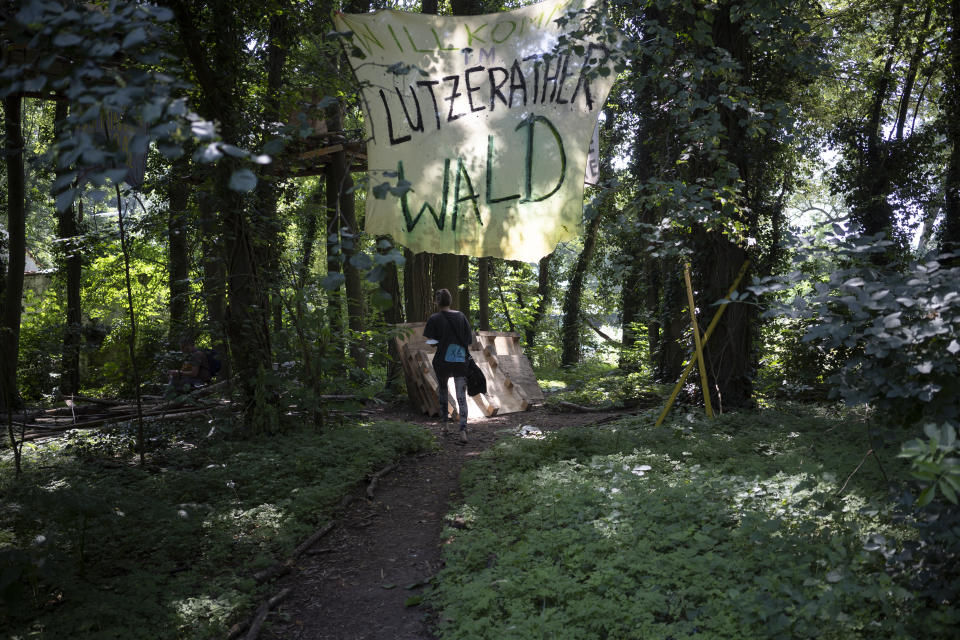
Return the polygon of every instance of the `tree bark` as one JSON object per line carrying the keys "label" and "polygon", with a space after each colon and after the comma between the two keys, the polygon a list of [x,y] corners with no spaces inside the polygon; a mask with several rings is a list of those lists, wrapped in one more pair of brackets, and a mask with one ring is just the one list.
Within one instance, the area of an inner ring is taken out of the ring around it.
{"label": "tree bark", "polygon": [[0,289],[0,410],[8,411],[19,406],[19,396],[17,384],[20,327],[26,248],[25,233],[26,199],[24,164],[24,140],[22,132],[22,99],[19,94],[4,98],[4,116],[7,183],[7,249],[8,257],[6,275]]}
{"label": "tree bark", "polygon": [[570,277],[568,288],[566,292],[563,307],[561,366],[567,367],[579,364],[581,353],[580,327],[581,323],[581,299],[584,282],[589,265],[592,260],[596,247],[601,216],[598,212],[588,223],[584,239],[584,246],[576,261]]}
{"label": "tree bark", "polygon": [[[261,379],[260,372],[272,367],[272,348],[269,322],[269,300],[262,276],[263,265],[258,261],[258,226],[243,196],[229,187],[232,172],[239,166],[233,158],[223,157],[215,168],[213,192],[226,252],[227,295],[230,304],[226,319],[227,332],[231,345],[231,366],[245,401],[245,421],[259,430],[274,428],[276,414],[266,406],[277,396],[272,389],[256,388],[268,383]],[[170,0],[183,47],[192,65],[201,89],[200,104],[203,116],[219,122],[221,136],[226,143],[242,146],[242,127],[245,121],[241,101],[240,72],[243,66],[244,32],[234,4],[223,0],[204,3],[217,28],[201,31],[198,24],[197,6],[184,0]]]}
{"label": "tree bark", "polygon": [[190,186],[186,181],[190,164],[185,160],[181,160],[174,163],[168,188],[168,249],[169,323],[168,341],[174,348],[178,348],[180,338],[191,325],[190,310],[189,252],[188,245],[189,237],[188,210]]}
{"label": "tree bark", "polygon": [[[283,305],[279,295],[282,285],[280,273],[281,228],[278,222],[278,178],[261,171],[258,180],[256,191],[258,227],[257,233],[260,252],[259,262],[264,265],[263,280],[269,290],[274,332],[282,331],[282,313]],[[269,21],[266,66],[267,83],[262,116],[262,134],[261,143],[264,144],[276,134],[275,127],[280,118],[280,94],[284,81],[284,68],[290,44],[289,13],[291,9],[286,2],[281,2],[280,7],[271,14]]]}
{"label": "tree bark", "polygon": [[[57,212],[59,246],[57,252],[58,270],[65,283],[66,312],[63,341],[63,351],[61,369],[61,394],[72,395],[79,392],[80,376],[80,355],[82,320],[81,293],[82,260],[78,213],[83,207],[75,208],[72,202],[70,206]],[[57,100],[55,107],[55,129],[59,137],[68,114],[68,102]],[[58,179],[65,172],[65,168],[57,167],[56,174]]]}
{"label": "tree bark", "polygon": [[[754,306],[744,304],[730,304],[717,326],[711,339],[704,347],[704,351],[714,408],[719,412],[752,406],[753,342],[755,328]],[[696,302],[701,311],[699,324],[702,332],[719,308],[713,304],[724,297],[747,257],[746,251],[725,238],[720,239],[710,238],[709,259],[700,263],[706,271],[700,274],[701,290],[696,296]]]}
{"label": "tree bark", "polygon": [[531,316],[531,321],[525,332],[526,342],[526,348],[529,349],[535,345],[537,335],[540,323],[550,303],[551,291],[550,269],[551,261],[556,252],[552,252],[539,260],[538,269],[538,276],[537,301],[534,306]]}
{"label": "tree bark", "polygon": [[[950,24],[948,46],[949,63],[945,81],[945,121],[947,125],[947,134],[950,153],[944,187],[945,194],[944,219],[939,238],[941,251],[960,251],[960,0],[950,0]],[[955,258],[951,264],[960,264],[960,258]]]}
{"label": "tree bark", "polygon": [[490,331],[490,310],[489,281],[493,258],[487,257],[483,257],[478,260],[478,320],[477,329],[486,331]]}
{"label": "tree bark", "polygon": [[459,304],[460,288],[460,256],[452,254],[433,254],[433,290],[444,288],[449,290],[455,304]]}
{"label": "tree bark", "polygon": [[687,354],[682,341],[686,325],[683,310],[685,303],[685,297],[681,283],[681,276],[676,264],[672,262],[664,261],[662,275],[663,293],[659,309],[661,332],[658,350],[656,354],[656,380],[665,383],[672,383],[679,379],[683,369],[683,363]]}
{"label": "tree bark", "polygon": [[433,310],[432,275],[434,254],[423,252],[413,254],[410,250],[405,250],[404,282],[406,318],[408,322],[425,322]]}
{"label": "tree bark", "polygon": [[[403,322],[403,303],[399,283],[397,265],[391,262],[387,267],[383,279],[378,283],[381,293],[390,297],[391,305],[383,311],[384,322],[389,325],[395,325]],[[388,336],[386,345],[389,359],[387,364],[386,387],[394,390],[402,378],[401,374],[400,355],[393,338]],[[388,253],[389,249],[377,249],[382,254]],[[381,235],[378,239],[378,245],[380,240],[389,238]]]}
{"label": "tree bark", "polygon": [[220,377],[226,379],[230,377],[232,369],[229,346],[227,338],[226,261],[225,243],[221,231],[221,224],[216,211],[216,203],[210,194],[202,195],[198,203],[200,216],[199,225],[202,237],[201,241],[203,278],[201,286],[211,340],[214,347],[221,355],[222,367]]}

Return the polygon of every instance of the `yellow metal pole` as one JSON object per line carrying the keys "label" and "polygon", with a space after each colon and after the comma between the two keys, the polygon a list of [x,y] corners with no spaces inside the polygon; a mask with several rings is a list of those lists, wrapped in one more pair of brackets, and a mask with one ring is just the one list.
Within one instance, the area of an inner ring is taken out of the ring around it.
{"label": "yellow metal pole", "polygon": [[702,349],[701,338],[696,317],[695,304],[689,268],[689,263],[684,263],[684,273],[687,290],[688,302],[694,338],[696,357],[698,364],[701,380],[702,390],[704,398],[706,412],[709,418],[713,418],[714,416],[711,403],[710,392]]}
{"label": "yellow metal pole", "polygon": [[[692,371],[695,362],[692,358],[685,368],[680,378],[676,384],[667,402],[654,426],[660,426],[664,421],[688,376]],[[705,344],[709,339],[723,314],[728,303],[724,303],[720,307],[709,324],[703,337],[702,344]],[[737,288],[740,282],[745,274],[750,263],[748,258],[741,268],[733,284],[728,291],[726,297],[729,298]]]}

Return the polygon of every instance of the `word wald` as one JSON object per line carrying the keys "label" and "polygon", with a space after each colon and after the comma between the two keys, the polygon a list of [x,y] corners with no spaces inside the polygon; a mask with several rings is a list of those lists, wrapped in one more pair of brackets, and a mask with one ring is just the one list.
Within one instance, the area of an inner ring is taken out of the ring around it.
{"label": "word wald", "polygon": [[[543,201],[557,193],[563,185],[567,171],[567,159],[562,138],[558,130],[548,118],[539,115],[527,118],[516,127],[515,131],[526,129],[522,178],[523,184],[523,193],[495,195],[496,188],[494,171],[495,139],[493,135],[488,136],[483,204],[487,207],[495,206],[508,207],[514,200],[519,204],[535,203]],[[472,214],[479,226],[483,225],[480,207],[480,195],[476,189],[462,157],[444,159],[443,180],[439,207],[435,207],[433,202],[424,200],[416,216],[412,215],[408,190],[399,198],[406,231],[413,232],[425,212],[429,212],[438,230],[443,231],[446,226],[447,212],[450,208],[450,231],[456,232],[459,216]],[[534,152],[534,128],[540,122],[552,135],[556,153],[559,157],[559,170],[551,189],[538,194],[534,192],[534,179],[535,163],[551,156],[548,152],[549,145]],[[397,174],[399,182],[405,182],[404,162],[398,161]],[[469,212],[461,213],[462,207],[469,207]],[[456,167],[452,168],[455,159]]]}
{"label": "word wald", "polygon": [[[394,86],[396,100],[388,99],[389,92],[379,88],[379,96],[385,111],[390,146],[410,142],[413,133],[425,133],[425,129],[431,125],[425,122],[421,102],[425,102],[427,113],[432,104],[436,130],[440,130],[443,122],[449,123],[470,114],[488,110],[494,112],[499,104],[505,109],[540,104],[574,105],[580,96],[588,111],[593,111],[594,101],[590,86],[588,62],[593,51],[591,46],[579,68],[575,86],[570,80],[576,73],[577,61],[571,69],[571,55],[561,55],[552,59],[541,55],[530,56],[521,60],[515,59],[510,67],[476,65],[465,70],[462,74],[445,76],[441,79],[422,80],[408,85],[406,91]],[[406,125],[396,117],[401,109]],[[397,135],[405,130],[411,133]],[[447,103],[441,110],[441,102]]]}

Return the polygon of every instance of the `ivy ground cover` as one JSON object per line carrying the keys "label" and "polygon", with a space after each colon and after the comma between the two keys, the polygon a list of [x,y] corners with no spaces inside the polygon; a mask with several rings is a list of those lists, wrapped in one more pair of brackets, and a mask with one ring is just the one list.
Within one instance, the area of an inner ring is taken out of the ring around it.
{"label": "ivy ground cover", "polygon": [[896,446],[877,449],[883,467],[864,455],[871,447],[862,418],[790,407],[753,414],[729,414],[710,421],[687,416],[658,429],[649,418],[637,418],[611,426],[564,429],[540,439],[509,438],[464,471],[465,499],[454,518],[462,527],[447,531],[446,565],[431,596],[443,639],[658,639],[696,637],[716,639],[775,638],[953,638],[958,624],[956,530],[941,531],[942,539],[928,527],[947,513],[914,509]]}
{"label": "ivy ground cover", "polygon": [[67,440],[56,440],[28,451],[24,477],[15,481],[8,454],[0,457],[0,637],[35,640],[148,638],[152,640],[222,638],[230,625],[248,616],[273,587],[255,584],[253,573],[289,556],[293,548],[330,519],[338,500],[368,474],[403,455],[435,447],[432,437],[422,428],[395,422],[347,425],[320,431],[308,424],[268,437],[223,437],[228,421],[219,421],[214,431],[204,419],[149,432],[153,448],[146,469],[132,462],[133,430],[75,433]]}

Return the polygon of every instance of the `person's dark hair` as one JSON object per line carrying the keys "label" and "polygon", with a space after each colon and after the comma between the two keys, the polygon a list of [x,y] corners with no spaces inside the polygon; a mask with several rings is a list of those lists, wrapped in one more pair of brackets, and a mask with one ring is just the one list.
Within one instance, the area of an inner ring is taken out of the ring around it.
{"label": "person's dark hair", "polygon": [[447,307],[451,306],[452,302],[452,296],[448,289],[443,288],[436,291],[435,296],[435,301],[438,306],[443,307]]}

